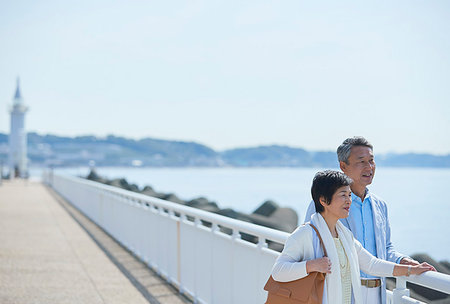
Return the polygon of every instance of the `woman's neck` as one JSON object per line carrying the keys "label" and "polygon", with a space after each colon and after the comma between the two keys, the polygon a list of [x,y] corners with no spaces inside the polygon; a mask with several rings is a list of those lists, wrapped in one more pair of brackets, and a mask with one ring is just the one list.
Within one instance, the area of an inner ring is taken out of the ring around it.
{"label": "woman's neck", "polygon": [[338,219],[323,212],[321,214],[325,221],[330,231],[331,235],[335,238],[339,237],[338,236],[336,229],[336,224]]}

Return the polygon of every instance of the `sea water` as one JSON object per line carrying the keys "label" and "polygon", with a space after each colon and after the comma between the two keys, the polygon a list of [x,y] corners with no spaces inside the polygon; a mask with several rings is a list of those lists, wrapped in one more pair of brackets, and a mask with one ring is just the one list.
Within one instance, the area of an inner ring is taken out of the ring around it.
{"label": "sea water", "polygon": [[[304,221],[304,215],[311,198],[310,189],[313,176],[321,168],[126,168],[108,167],[96,169],[98,174],[110,178],[124,177],[130,182],[140,186],[151,185],[156,191],[173,193],[185,200],[203,196],[216,203],[222,208],[231,208],[243,212],[250,213],[266,200],[273,200],[281,206],[294,208],[299,215],[300,221]],[[406,254],[426,253],[436,260],[450,260],[450,197],[448,193],[450,189],[450,169],[386,168],[377,168],[373,184],[369,186],[370,190],[387,202],[391,229],[391,240],[396,250]],[[89,170],[85,168],[65,168],[58,171],[74,175],[86,176]]]}

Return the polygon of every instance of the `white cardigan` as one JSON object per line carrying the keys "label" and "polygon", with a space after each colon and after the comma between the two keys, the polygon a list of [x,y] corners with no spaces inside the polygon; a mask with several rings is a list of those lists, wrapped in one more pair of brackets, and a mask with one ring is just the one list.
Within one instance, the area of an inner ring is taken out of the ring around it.
{"label": "white cardigan", "polygon": [[[271,273],[275,281],[286,282],[302,278],[307,276],[306,267],[306,261],[322,257],[323,255],[319,240],[313,228],[309,225],[305,225],[297,228],[290,236],[286,242],[283,252],[277,259]],[[384,260],[378,259],[370,254],[353,236],[350,231],[338,221],[336,228],[341,239],[351,266],[353,302],[358,304],[361,302],[359,269],[374,276],[392,276],[395,264]],[[330,232],[322,216],[318,212],[312,216],[312,222],[320,232],[332,264],[331,273],[326,275],[324,291],[323,303],[329,303],[328,298],[333,299],[332,303],[340,304],[342,299],[339,263],[336,249]]]}

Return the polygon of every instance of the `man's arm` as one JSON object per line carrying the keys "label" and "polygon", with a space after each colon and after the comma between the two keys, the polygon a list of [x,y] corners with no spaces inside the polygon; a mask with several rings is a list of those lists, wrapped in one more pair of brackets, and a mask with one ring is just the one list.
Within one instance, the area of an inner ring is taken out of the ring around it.
{"label": "man's arm", "polygon": [[[384,209],[386,217],[386,244],[387,260],[390,261],[400,264],[405,265],[409,265],[416,266],[421,264],[417,261],[408,256],[395,251],[392,243],[390,239],[390,227],[388,215],[387,208],[386,204],[384,204]],[[436,271],[436,269],[431,265],[427,263],[423,263],[431,267],[431,270]]]}
{"label": "man's arm", "polygon": [[[387,253],[387,260],[392,261],[399,264],[405,265],[409,265],[416,266],[421,264],[417,261],[408,256],[402,254],[394,250],[392,243],[390,240],[390,227],[389,220],[387,214],[387,209],[385,206],[386,214],[386,241],[387,247],[386,245]],[[431,267],[431,270],[436,271],[436,269],[431,265],[427,263],[423,263]]]}
{"label": "man's arm", "polygon": [[391,233],[387,207],[385,203],[383,207],[384,210],[386,222],[386,229],[385,233],[386,239],[386,259],[389,261],[396,263],[407,264],[408,261],[412,263],[411,265],[418,265],[419,263],[415,261],[408,256],[400,253],[395,250],[393,245],[391,241]]}

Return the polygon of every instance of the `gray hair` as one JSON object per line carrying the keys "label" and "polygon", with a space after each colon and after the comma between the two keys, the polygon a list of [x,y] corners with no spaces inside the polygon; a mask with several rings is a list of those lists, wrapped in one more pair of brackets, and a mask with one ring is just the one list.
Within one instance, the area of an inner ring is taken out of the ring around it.
{"label": "gray hair", "polygon": [[343,162],[348,163],[348,159],[350,155],[351,149],[352,147],[357,146],[362,146],[369,147],[373,151],[373,147],[364,137],[360,136],[353,136],[355,137],[345,139],[343,143],[337,148],[337,154],[339,162]]}

